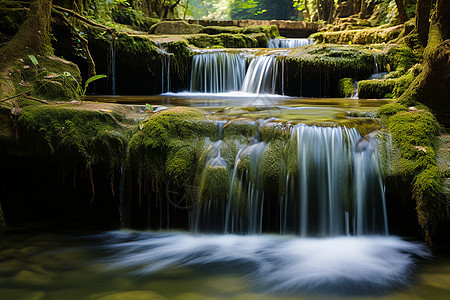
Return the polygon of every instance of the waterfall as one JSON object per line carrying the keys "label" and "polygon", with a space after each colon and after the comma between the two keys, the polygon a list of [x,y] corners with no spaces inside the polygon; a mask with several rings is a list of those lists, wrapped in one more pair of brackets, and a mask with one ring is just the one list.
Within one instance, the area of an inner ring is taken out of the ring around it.
{"label": "waterfall", "polygon": [[112,95],[116,95],[116,62],[115,53],[114,40],[115,40],[114,36],[111,36],[111,40],[110,57],[110,64],[111,84],[111,89]]}
{"label": "waterfall", "polygon": [[[382,176],[377,142],[372,138],[360,136],[356,129],[350,129],[343,127],[322,127],[297,125],[292,127],[289,142],[276,144],[260,141],[258,136],[254,136],[246,146],[236,142],[235,148],[239,149],[232,164],[227,164],[221,154],[225,143],[218,141],[208,151],[215,149],[201,172],[200,195],[208,194],[207,198],[203,197],[193,212],[192,228],[193,232],[220,232],[246,234],[259,234],[263,232],[279,232],[283,234],[296,234],[303,237],[316,236],[330,236],[380,234],[388,234]],[[279,177],[267,179],[268,174],[272,174],[274,166],[279,166]],[[211,194],[212,190],[220,191],[221,195]],[[217,186],[205,186],[208,181]],[[223,186],[226,182],[227,188]]]}
{"label": "waterfall", "polygon": [[171,90],[170,82],[171,80],[170,76],[171,66],[171,59],[174,53],[170,53],[166,51],[161,43],[156,43],[156,45],[161,56],[161,93],[169,93]]}
{"label": "waterfall", "polygon": [[264,55],[262,56],[258,56],[252,59],[248,68],[244,81],[242,85],[242,91],[248,93],[253,93],[257,94],[262,93],[270,93],[275,94],[276,88],[276,83],[278,75],[277,55]]}
{"label": "waterfall", "polygon": [[287,39],[280,39],[276,38],[274,39],[270,39],[269,42],[268,48],[293,48],[300,47],[312,44],[314,43],[314,39],[303,38]]}
{"label": "waterfall", "polygon": [[192,63],[190,90],[192,92],[220,93],[232,91],[239,91],[242,85],[246,72],[247,59],[243,54],[237,53],[232,53],[213,51],[206,52],[194,55]]}
{"label": "waterfall", "polygon": [[161,89],[162,93],[166,93],[170,92],[170,74],[171,62],[171,58],[172,54],[167,53],[167,55],[163,55],[161,59],[162,77],[162,84]]}

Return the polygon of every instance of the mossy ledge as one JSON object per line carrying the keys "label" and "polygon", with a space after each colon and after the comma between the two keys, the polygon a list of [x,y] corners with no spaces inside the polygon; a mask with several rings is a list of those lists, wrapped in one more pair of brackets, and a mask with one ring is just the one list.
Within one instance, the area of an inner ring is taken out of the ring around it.
{"label": "mossy ledge", "polygon": [[448,198],[444,193],[444,175],[439,169],[437,161],[437,154],[440,130],[440,127],[434,116],[428,111],[426,107],[414,108],[409,109],[405,106],[396,102],[382,106],[379,110],[378,114],[382,121],[390,130],[392,137],[392,143],[396,150],[392,159],[393,165],[393,177],[411,187],[412,197],[416,204],[416,209],[418,221],[423,230],[426,241],[431,245],[433,237],[438,225],[447,223],[450,218],[450,202]]}

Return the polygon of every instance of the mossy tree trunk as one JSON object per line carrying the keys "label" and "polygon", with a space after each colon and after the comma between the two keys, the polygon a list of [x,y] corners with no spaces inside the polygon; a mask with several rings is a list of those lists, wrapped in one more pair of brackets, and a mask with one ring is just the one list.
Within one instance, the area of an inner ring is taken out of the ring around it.
{"label": "mossy tree trunk", "polygon": [[417,33],[418,35],[418,40],[421,45],[421,46],[425,47],[427,43],[428,36],[430,23],[429,21],[431,6],[431,0],[417,0],[416,9],[416,25],[415,23]]}
{"label": "mossy tree trunk", "polygon": [[412,106],[416,101],[424,103],[439,113],[443,113],[448,112],[449,99],[448,90],[448,82],[450,82],[450,17],[450,1],[446,0],[437,0],[435,12],[433,14],[429,30],[428,43],[424,52],[425,61],[423,70],[415,79],[398,101]]}
{"label": "mossy tree trunk", "polygon": [[11,41],[7,45],[0,49],[0,70],[4,70],[5,67],[16,59],[23,56],[28,53],[33,54],[48,55],[53,53],[50,40],[50,30],[51,12],[52,0],[36,0],[30,5],[30,10],[25,21],[22,25],[17,33]]}

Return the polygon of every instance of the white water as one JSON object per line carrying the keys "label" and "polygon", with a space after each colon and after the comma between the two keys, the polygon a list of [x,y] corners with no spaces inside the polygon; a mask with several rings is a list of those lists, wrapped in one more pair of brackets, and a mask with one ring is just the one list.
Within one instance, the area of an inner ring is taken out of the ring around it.
{"label": "white water", "polygon": [[274,39],[270,39],[269,42],[268,48],[295,48],[304,46],[309,45],[314,43],[314,39],[302,38],[295,38],[280,39],[276,38]]}
{"label": "white water", "polygon": [[222,52],[206,52],[194,56],[192,62],[190,90],[192,92],[219,93],[234,91],[239,91],[242,85],[246,72],[247,57],[242,54]]}
{"label": "white water", "polygon": [[262,93],[267,93],[276,94],[276,86],[278,75],[278,70],[277,55],[265,55],[263,56],[258,56],[252,59],[248,68],[244,81],[242,85],[242,91],[248,93],[253,93],[257,94]]}
{"label": "white water", "polygon": [[112,95],[116,95],[116,59],[115,55],[114,38],[115,37],[111,36],[110,59],[110,64],[111,84],[111,93]]}
{"label": "white water", "polygon": [[[230,181],[227,204],[224,199],[214,198],[196,207],[192,213],[192,232],[215,232],[260,234],[264,232],[279,232],[283,234],[297,234],[303,237],[318,236],[340,236],[345,235],[388,234],[386,210],[380,162],[377,143],[373,138],[360,136],[356,130],[339,127],[320,127],[299,125],[292,127],[290,144],[283,146],[284,158],[274,163],[281,165],[281,172],[277,180],[282,181],[274,186],[281,186],[284,180],[284,188],[277,193],[263,185],[264,175],[272,166],[262,164],[261,159],[265,152],[272,153],[268,143],[261,142],[258,134],[249,138],[250,142],[246,145],[236,141],[227,141],[235,144],[235,148],[239,149],[232,166],[227,166],[230,176]],[[220,155],[223,143],[214,143],[214,153],[211,157],[211,161],[224,160]],[[200,193],[206,188],[202,183]],[[201,174],[205,177],[207,168]],[[262,122],[256,132],[264,125]],[[206,182],[202,176],[202,182]]]}
{"label": "white water", "polygon": [[187,233],[174,232],[160,233],[141,233],[119,231],[107,233],[99,236],[104,242],[97,246],[104,253],[111,253],[101,264],[106,270],[120,270],[125,273],[148,275],[181,268],[195,268],[206,276],[213,276],[217,272],[225,274],[229,272],[241,275],[244,280],[254,287],[265,292],[280,294],[319,293],[346,296],[384,294],[394,288],[409,284],[413,277],[416,262],[416,258],[425,257],[429,255],[425,246],[415,243],[407,242],[395,237],[344,237],[321,239],[306,239],[282,236],[263,235],[259,236],[215,235],[201,235],[197,236]]}

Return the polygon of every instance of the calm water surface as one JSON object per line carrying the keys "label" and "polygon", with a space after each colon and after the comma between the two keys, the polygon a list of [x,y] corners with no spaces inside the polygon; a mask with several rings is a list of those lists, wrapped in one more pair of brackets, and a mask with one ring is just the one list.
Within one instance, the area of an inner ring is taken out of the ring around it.
{"label": "calm water surface", "polygon": [[[378,107],[389,102],[389,100],[377,100],[338,98],[305,98],[291,97],[269,94],[251,94],[239,92],[235,92],[214,94],[184,92],[182,93],[169,93],[160,95],[148,96],[88,96],[86,100],[93,101],[133,105],[141,105],[150,104],[157,110],[175,106],[186,106],[200,108],[208,111],[213,114],[222,115],[226,117],[244,117],[249,119],[268,118],[275,118],[281,121],[291,121],[300,122],[337,120],[346,118],[350,115],[364,116],[373,117]],[[249,111],[248,107],[256,108],[258,109]]]}
{"label": "calm water surface", "polygon": [[450,257],[446,248],[430,256],[432,251],[421,243],[409,242],[396,237],[345,237],[321,239],[302,239],[292,236],[264,235],[260,236],[206,235],[194,236],[186,232],[149,232],[125,231],[83,232],[68,230],[43,229],[36,231],[26,228],[10,229],[1,235],[0,254],[0,299],[242,299],[450,299]]}

